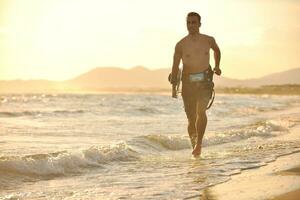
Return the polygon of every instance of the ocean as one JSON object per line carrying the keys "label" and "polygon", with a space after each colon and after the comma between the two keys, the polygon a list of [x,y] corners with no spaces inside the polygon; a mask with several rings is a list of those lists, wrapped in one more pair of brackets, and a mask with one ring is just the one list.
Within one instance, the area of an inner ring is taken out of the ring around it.
{"label": "ocean", "polygon": [[300,151],[300,141],[279,140],[278,136],[288,134],[290,129],[300,123],[300,115],[299,110],[300,96],[216,94],[214,105],[207,111],[208,123],[204,138],[201,158],[193,158],[187,131],[187,121],[181,98],[175,99],[165,94],[132,94],[100,93],[98,94],[0,94],[0,199],[106,199],[199,199],[203,191],[211,186],[230,180],[231,176],[245,170],[261,167],[273,161],[278,157]]}

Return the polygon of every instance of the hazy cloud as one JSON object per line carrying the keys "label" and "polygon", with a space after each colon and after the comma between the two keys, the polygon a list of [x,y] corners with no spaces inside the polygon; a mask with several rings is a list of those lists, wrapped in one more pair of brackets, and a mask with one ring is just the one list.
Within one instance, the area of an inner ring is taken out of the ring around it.
{"label": "hazy cloud", "polygon": [[8,28],[2,27],[0,27],[0,35],[7,35],[9,32]]}

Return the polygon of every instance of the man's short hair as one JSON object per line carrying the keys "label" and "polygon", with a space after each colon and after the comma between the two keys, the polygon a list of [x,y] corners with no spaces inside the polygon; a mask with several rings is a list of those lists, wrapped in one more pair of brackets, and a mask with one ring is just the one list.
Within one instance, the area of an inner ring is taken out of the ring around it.
{"label": "man's short hair", "polygon": [[198,13],[194,12],[190,12],[189,14],[188,12],[187,18],[192,16],[196,16],[198,19],[200,24],[201,22],[201,17]]}

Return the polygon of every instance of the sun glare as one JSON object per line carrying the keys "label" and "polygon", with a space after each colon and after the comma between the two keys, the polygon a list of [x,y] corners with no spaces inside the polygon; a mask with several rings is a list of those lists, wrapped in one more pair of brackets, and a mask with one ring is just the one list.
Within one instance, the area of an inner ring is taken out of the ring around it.
{"label": "sun glare", "polygon": [[[297,54],[299,47],[295,45],[300,38],[296,36],[299,30],[295,24],[300,12],[300,6],[290,2],[281,2],[273,5],[270,1],[198,1],[194,0],[184,1],[163,1],[113,0],[109,1],[95,0],[83,1],[59,0],[45,0],[41,1],[33,0],[23,1],[14,0],[1,2],[0,40],[1,44],[0,51],[1,79],[29,78],[36,79],[42,78],[54,80],[63,80],[74,77],[95,67],[104,66],[113,66],[127,68],[142,65],[152,69],[171,67],[174,48],[176,42],[187,34],[185,22],[185,16],[189,11],[198,11],[202,17],[201,32],[215,37],[224,55],[220,63],[225,69],[223,74],[232,77],[245,78],[268,72],[261,69],[261,65],[272,65],[272,69],[279,71],[281,68],[295,66]],[[291,47],[293,51],[285,56],[285,66],[281,66],[280,60],[267,60],[259,54],[264,51],[265,57],[281,58],[280,51]],[[237,72],[236,60],[242,61]],[[245,70],[250,67],[254,70],[246,74]],[[275,51],[278,56],[273,56]],[[245,53],[250,49],[251,53]],[[269,52],[273,52],[272,57]]]}

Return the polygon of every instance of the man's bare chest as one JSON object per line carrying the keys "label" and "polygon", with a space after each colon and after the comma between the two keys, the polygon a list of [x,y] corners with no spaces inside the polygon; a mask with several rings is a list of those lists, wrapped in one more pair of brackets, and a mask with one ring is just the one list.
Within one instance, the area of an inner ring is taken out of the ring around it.
{"label": "man's bare chest", "polygon": [[184,44],[183,43],[182,50],[182,55],[183,57],[189,59],[187,58],[192,58],[196,56],[196,57],[207,56],[209,54],[209,50],[210,48],[208,42],[204,41],[198,41],[192,42],[194,41],[189,41]]}

